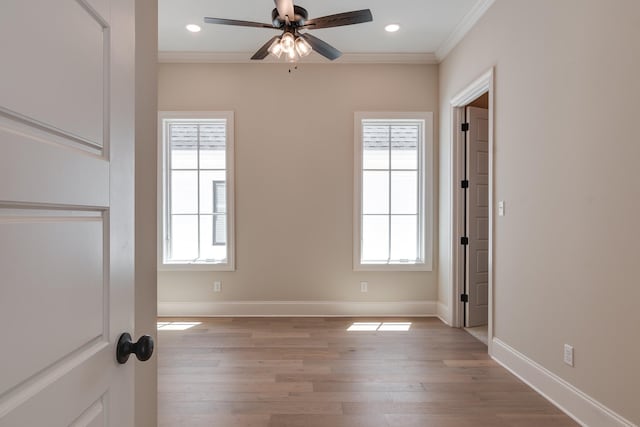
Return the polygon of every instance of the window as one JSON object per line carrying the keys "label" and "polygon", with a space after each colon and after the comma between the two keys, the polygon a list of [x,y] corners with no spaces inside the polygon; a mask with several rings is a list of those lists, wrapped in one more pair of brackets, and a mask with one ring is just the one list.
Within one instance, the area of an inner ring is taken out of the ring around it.
{"label": "window", "polygon": [[431,270],[432,234],[432,113],[355,113],[355,147],[354,270]]}
{"label": "window", "polygon": [[166,112],[160,115],[162,150],[162,219],[160,223],[162,239],[161,265],[165,268],[200,268],[220,270],[234,270],[233,175],[234,155],[233,132],[233,112],[172,113]]}

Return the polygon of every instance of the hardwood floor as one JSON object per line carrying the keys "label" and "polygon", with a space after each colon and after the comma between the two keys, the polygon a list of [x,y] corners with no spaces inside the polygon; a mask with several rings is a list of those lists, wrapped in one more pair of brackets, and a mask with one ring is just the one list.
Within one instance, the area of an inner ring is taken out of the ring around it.
{"label": "hardwood floor", "polygon": [[[489,358],[484,345],[462,330],[449,328],[438,320],[429,318],[397,319],[293,318],[164,319],[160,322],[180,321],[201,323],[183,331],[164,329],[181,327],[178,323],[158,330],[159,390],[159,426],[278,427],[549,427],[578,425],[535,392]],[[346,331],[355,322],[412,322],[408,331]]]}

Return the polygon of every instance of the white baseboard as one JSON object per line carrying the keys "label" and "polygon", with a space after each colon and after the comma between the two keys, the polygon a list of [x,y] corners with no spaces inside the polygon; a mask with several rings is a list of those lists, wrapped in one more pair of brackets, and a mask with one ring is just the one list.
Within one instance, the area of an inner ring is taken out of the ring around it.
{"label": "white baseboard", "polygon": [[448,306],[443,303],[439,301],[437,303],[437,316],[441,321],[449,326],[452,326],[451,312]]}
{"label": "white baseboard", "polygon": [[368,302],[326,301],[235,301],[215,302],[209,301],[207,302],[158,302],[158,316],[163,317],[373,317],[377,316],[392,317],[437,317],[437,301]]}
{"label": "white baseboard", "polygon": [[493,338],[492,357],[500,364],[534,389],[544,397],[580,424],[589,427],[637,427],[636,425],[611,410],[561,378],[497,338]]}

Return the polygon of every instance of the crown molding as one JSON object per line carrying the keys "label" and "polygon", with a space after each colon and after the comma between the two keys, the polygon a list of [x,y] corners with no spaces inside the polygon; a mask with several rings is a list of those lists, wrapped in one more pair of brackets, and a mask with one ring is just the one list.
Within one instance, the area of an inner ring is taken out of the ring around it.
{"label": "crown molding", "polygon": [[[342,57],[332,62],[316,54],[311,55],[300,60],[298,63],[305,64],[307,63],[312,64],[320,63],[327,64],[333,63],[340,64],[437,64],[438,61],[435,54],[431,53],[345,53]],[[259,62],[250,60],[252,53],[237,52],[231,53],[203,52],[165,51],[158,51],[158,62],[163,63],[264,63],[281,64],[284,62],[270,56]]]}
{"label": "crown molding", "polygon": [[443,61],[446,57],[464,37],[474,26],[495,1],[496,0],[479,0],[456,27],[454,30],[436,51],[435,56],[438,62]]}

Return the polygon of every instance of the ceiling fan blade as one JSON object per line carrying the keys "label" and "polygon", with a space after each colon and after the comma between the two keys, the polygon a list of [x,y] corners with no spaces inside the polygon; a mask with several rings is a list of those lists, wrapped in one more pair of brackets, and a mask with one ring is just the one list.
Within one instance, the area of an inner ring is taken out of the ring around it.
{"label": "ceiling fan blade", "polygon": [[235,26],[252,27],[265,28],[276,29],[280,28],[275,27],[271,24],[252,22],[250,21],[236,20],[219,18],[205,17],[204,20],[205,23],[216,24],[230,25]]}
{"label": "ceiling fan blade", "polygon": [[268,56],[269,52],[269,50],[268,50],[275,41],[275,40],[279,38],[279,36],[274,36],[261,47],[251,58],[251,60],[262,60],[266,57]]}
{"label": "ceiling fan blade", "polygon": [[309,43],[316,52],[325,57],[333,61],[341,56],[342,54],[341,52],[332,46],[320,39],[312,35],[307,33],[299,34],[300,38],[301,37]]}
{"label": "ceiling fan blade", "polygon": [[317,18],[307,20],[305,24],[302,28],[309,29],[315,29],[328,28],[362,23],[374,21],[370,9],[365,9],[363,10],[353,11]]}
{"label": "ceiling fan blade", "polygon": [[292,23],[295,19],[295,16],[293,0],[274,0],[280,18],[284,21],[287,16]]}

